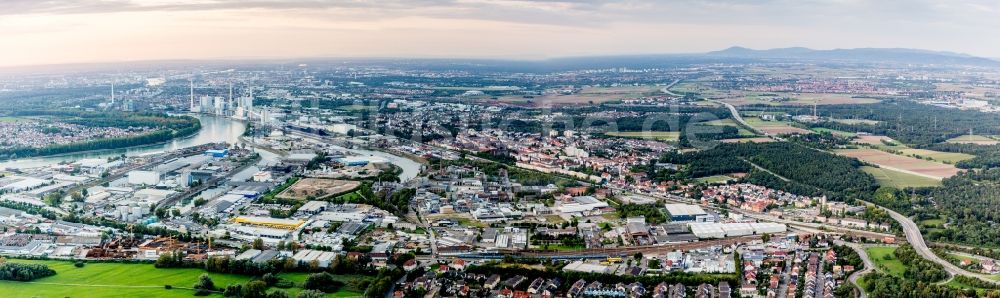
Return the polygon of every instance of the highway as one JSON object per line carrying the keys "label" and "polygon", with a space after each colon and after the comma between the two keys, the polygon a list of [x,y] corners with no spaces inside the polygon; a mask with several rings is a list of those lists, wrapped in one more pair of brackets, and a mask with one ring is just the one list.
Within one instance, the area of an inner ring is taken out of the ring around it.
{"label": "highway", "polygon": [[677,94],[669,90],[671,88],[681,81],[679,80],[681,79],[676,79],[676,80],[664,87],[660,89],[660,91],[667,94],[671,96],[679,97],[683,97],[683,95],[679,94]]}
{"label": "highway", "polygon": [[[877,206],[889,213],[892,218],[898,222],[902,227],[908,243],[912,246],[919,255],[926,259],[939,264],[951,275],[960,275],[978,279],[989,283],[996,284],[1000,282],[994,280],[988,276],[967,271],[937,256],[927,245],[916,223],[909,218],[899,213],[885,207]],[[863,201],[864,203],[871,204],[871,203]]]}
{"label": "highway", "polygon": [[708,101],[724,105],[731,111],[732,118],[747,129],[757,134],[763,135],[767,136],[767,134],[760,131],[755,128],[747,123],[742,117],[737,109],[731,104],[716,100],[708,100]]}

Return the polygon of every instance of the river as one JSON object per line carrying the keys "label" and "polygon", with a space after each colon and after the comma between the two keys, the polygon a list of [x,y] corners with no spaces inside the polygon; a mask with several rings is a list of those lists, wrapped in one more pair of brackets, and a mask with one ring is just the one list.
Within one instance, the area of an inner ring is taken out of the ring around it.
{"label": "river", "polygon": [[[241,143],[239,137],[243,134],[246,128],[245,122],[228,118],[206,115],[193,115],[201,120],[201,128],[198,133],[191,137],[176,139],[163,143],[118,149],[113,149],[75,153],[53,156],[16,159],[0,162],[0,169],[17,169],[41,167],[66,162],[70,162],[86,158],[105,158],[122,155],[133,156],[158,153],[216,142]],[[403,169],[400,178],[403,182],[415,178],[420,170],[421,165],[413,160],[383,152],[366,150],[351,150],[358,154],[380,156]],[[272,163],[277,160],[278,156],[272,153],[262,150],[258,150],[262,157],[262,163]]]}

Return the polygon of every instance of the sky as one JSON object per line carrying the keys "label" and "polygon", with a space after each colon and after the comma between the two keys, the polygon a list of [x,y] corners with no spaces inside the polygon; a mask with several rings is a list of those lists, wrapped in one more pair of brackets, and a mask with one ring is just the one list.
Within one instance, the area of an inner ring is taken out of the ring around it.
{"label": "sky", "polygon": [[529,1],[507,0],[173,0],[0,0],[0,66],[186,59],[255,59],[333,57],[468,58],[537,59],[572,56],[685,53],[704,52],[738,46],[760,49],[799,46],[821,49],[869,47],[892,47],[950,51],[988,57],[1000,57],[1000,0],[873,0],[674,0],[652,1],[610,0],[551,0]]}

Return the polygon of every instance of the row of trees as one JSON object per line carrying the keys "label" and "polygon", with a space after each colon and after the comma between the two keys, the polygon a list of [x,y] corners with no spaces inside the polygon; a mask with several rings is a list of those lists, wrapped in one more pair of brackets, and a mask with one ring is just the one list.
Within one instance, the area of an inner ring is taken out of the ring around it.
{"label": "row of trees", "polygon": [[725,281],[732,285],[738,284],[738,274],[714,274],[673,272],[656,276],[646,275],[639,276],[619,275],[566,271],[549,268],[545,270],[540,270],[523,267],[507,267],[496,264],[485,264],[477,266],[471,266],[467,268],[467,272],[487,275],[498,274],[502,276],[511,276],[518,275],[525,276],[530,280],[538,277],[549,278],[557,277],[565,281],[562,285],[562,290],[566,290],[574,282],[581,279],[588,281],[597,281],[607,284],[640,282],[644,285],[650,286],[665,282],[669,284],[679,283],[695,287],[701,284],[710,284],[714,285],[720,282]]}

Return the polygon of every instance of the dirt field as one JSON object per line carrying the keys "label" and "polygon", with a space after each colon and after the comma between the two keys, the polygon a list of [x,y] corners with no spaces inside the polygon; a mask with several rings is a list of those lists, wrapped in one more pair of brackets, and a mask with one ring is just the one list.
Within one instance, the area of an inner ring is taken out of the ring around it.
{"label": "dirt field", "polygon": [[909,157],[897,155],[874,149],[848,149],[846,150],[837,150],[836,153],[840,155],[856,158],[869,163],[875,164],[888,169],[895,170],[899,170],[927,177],[931,177],[939,180],[957,174],[960,170],[951,165]]}
{"label": "dirt field", "polygon": [[358,187],[361,182],[357,181],[314,178],[305,178],[300,180],[276,196],[277,198],[288,199],[304,200],[310,197],[317,198],[321,198],[329,196],[342,194]]}

